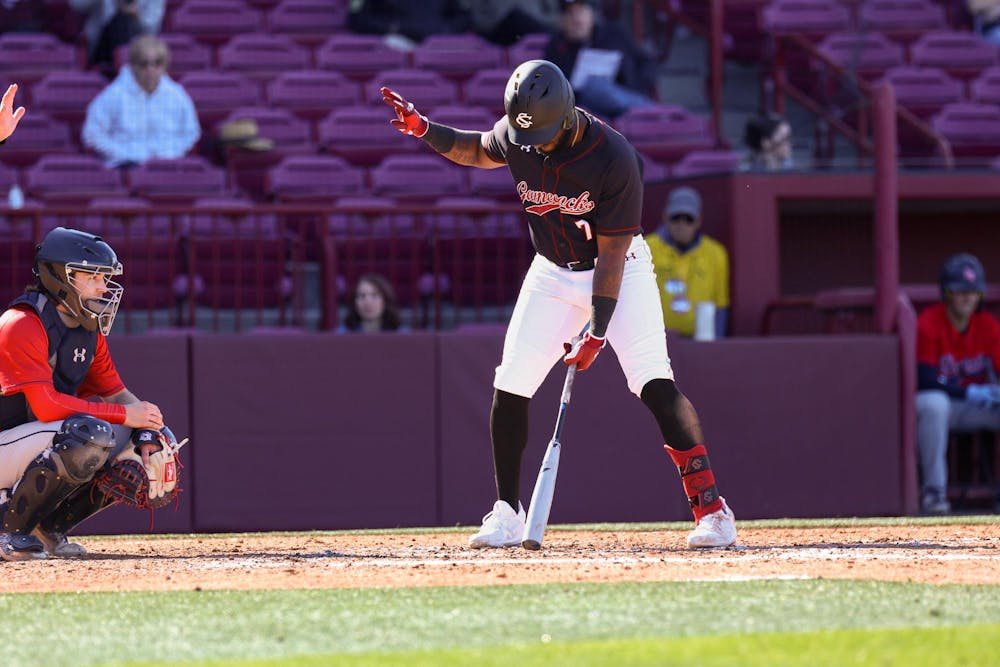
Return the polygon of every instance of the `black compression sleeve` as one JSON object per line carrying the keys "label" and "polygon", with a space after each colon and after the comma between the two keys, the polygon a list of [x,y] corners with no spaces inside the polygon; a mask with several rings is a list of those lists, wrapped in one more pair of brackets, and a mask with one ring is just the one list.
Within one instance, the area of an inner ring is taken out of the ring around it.
{"label": "black compression sleeve", "polygon": [[420,138],[438,153],[447,153],[453,148],[456,138],[456,133],[453,128],[440,124],[429,121],[427,132]]}
{"label": "black compression sleeve", "polygon": [[617,300],[608,296],[592,295],[592,314],[590,330],[591,335],[602,339],[606,334],[606,330],[617,304]]}

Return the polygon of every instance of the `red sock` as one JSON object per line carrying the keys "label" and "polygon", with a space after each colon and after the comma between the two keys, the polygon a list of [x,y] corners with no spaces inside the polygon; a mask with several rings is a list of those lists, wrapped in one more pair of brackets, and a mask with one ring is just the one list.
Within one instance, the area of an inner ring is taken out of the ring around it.
{"label": "red sock", "polygon": [[682,451],[674,449],[667,445],[663,446],[677,467],[680,474],[683,487],[696,521],[700,520],[703,516],[722,509],[722,502],[715,481],[714,474],[710,465],[705,446],[700,444],[691,449]]}

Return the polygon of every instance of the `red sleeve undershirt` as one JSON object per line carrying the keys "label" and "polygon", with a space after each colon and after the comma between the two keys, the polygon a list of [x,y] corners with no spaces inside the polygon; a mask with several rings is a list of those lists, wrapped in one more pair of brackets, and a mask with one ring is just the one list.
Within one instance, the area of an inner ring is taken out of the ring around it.
{"label": "red sleeve undershirt", "polygon": [[[55,421],[79,412],[86,413],[115,424],[123,424],[125,417],[124,405],[89,401],[56,391],[52,382],[52,371],[48,363],[48,339],[41,321],[33,311],[15,308],[6,311],[0,319],[0,388],[5,396],[22,392],[35,416],[41,421]],[[112,361],[103,335],[98,334],[94,361],[78,393],[82,396],[110,396],[125,388]]]}

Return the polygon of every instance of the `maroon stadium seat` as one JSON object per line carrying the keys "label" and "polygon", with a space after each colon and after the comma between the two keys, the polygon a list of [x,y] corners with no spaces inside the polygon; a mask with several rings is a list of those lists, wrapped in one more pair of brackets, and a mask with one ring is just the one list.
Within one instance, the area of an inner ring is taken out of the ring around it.
{"label": "maroon stadium seat", "polygon": [[200,197],[227,195],[229,191],[225,170],[210,163],[202,157],[191,156],[174,159],[152,159],[134,168],[128,172],[128,181],[134,193],[138,196],[147,198],[154,202],[188,204]]}
{"label": "maroon stadium seat", "polygon": [[906,64],[903,47],[877,32],[868,33],[835,33],[827,36],[818,44],[818,50],[843,69],[855,73],[862,78],[871,80],[884,74],[885,70]]}
{"label": "maroon stadium seat", "polygon": [[53,35],[41,33],[0,33],[0,77],[12,81],[16,81],[27,89],[35,82],[51,72],[77,69],[79,65],[75,48],[60,41]]}
{"label": "maroon stadium seat", "polygon": [[268,174],[268,192],[275,201],[327,201],[332,204],[336,198],[361,194],[366,190],[366,175],[362,168],[354,167],[341,158],[333,156],[289,156],[277,165],[271,168]]}
{"label": "maroon stadium seat", "polygon": [[435,72],[410,68],[379,71],[371,80],[366,91],[369,102],[374,105],[383,105],[383,99],[379,88],[385,86],[398,92],[408,101],[414,104],[418,110],[427,110],[437,107],[459,104],[458,85]]}
{"label": "maroon stadium seat", "polygon": [[463,194],[467,192],[464,177],[466,168],[455,165],[436,155],[390,155],[371,170],[372,193],[377,196],[384,196],[407,201],[429,201],[446,196]]}
{"label": "maroon stadium seat", "polygon": [[385,107],[384,113],[369,106],[336,108],[324,119],[317,124],[318,144],[329,152],[342,157],[357,165],[373,166],[389,155],[400,153],[415,153],[421,150],[421,142],[399,132],[389,125],[389,120],[392,116],[392,111]]}
{"label": "maroon stadium seat", "polygon": [[767,32],[783,34],[804,34],[817,39],[833,32],[845,31],[851,28],[850,11],[844,5],[828,0],[775,0],[761,11],[762,26]]}
{"label": "maroon stadium seat", "polygon": [[218,60],[219,68],[226,71],[238,72],[258,80],[270,80],[283,72],[307,69],[311,64],[311,54],[309,50],[285,36],[264,34],[243,34],[234,37],[218,49]]}
{"label": "maroon stadium seat", "polygon": [[97,72],[87,71],[60,71],[47,74],[31,87],[31,108],[33,113],[37,111],[49,114],[52,118],[69,123],[73,137],[78,136],[85,117],[87,106],[104,88],[109,82]]}
{"label": "maroon stadium seat", "polygon": [[934,31],[921,36],[910,46],[910,63],[915,66],[926,67],[938,67],[944,70],[950,75],[967,81],[976,77],[985,69],[997,63],[997,52],[996,47],[977,36],[968,32],[954,31]]}
{"label": "maroon stadium seat", "polygon": [[714,141],[709,130],[707,119],[690,113],[680,106],[661,104],[652,106],[632,108],[617,119],[613,125],[627,137],[636,149],[656,160],[669,163],[675,161],[691,150],[708,149],[713,147]]}
{"label": "maroon stadium seat", "polygon": [[475,34],[451,34],[431,35],[416,46],[412,54],[414,68],[437,72],[451,79],[465,80],[479,70],[500,67],[504,61],[504,51]]}
{"label": "maroon stadium seat", "polygon": [[122,196],[127,194],[118,170],[106,168],[100,159],[91,155],[69,154],[49,154],[42,157],[24,172],[27,193],[40,199],[53,202],[69,202],[88,201],[94,197],[109,196]]}
{"label": "maroon stadium seat", "polygon": [[344,0],[283,0],[266,13],[268,30],[270,33],[286,35],[301,44],[314,45],[324,42],[331,34],[344,31],[349,3]]}
{"label": "maroon stadium seat", "polygon": [[360,85],[346,78],[338,72],[322,70],[286,71],[267,84],[266,93],[268,102],[276,107],[286,109],[303,118],[315,121],[324,118],[335,108],[359,105],[363,103]]}
{"label": "maroon stadium seat", "polygon": [[900,43],[909,44],[927,31],[944,29],[948,26],[943,7],[929,0],[867,0],[858,7],[858,24],[861,31],[877,31]]}
{"label": "maroon stadium seat", "polygon": [[905,66],[889,69],[880,81],[891,84],[894,90],[897,103],[922,118],[927,119],[941,110],[947,104],[963,101],[963,85],[960,80],[950,77],[943,69]]}
{"label": "maroon stadium seat", "polygon": [[468,176],[470,193],[495,200],[517,203],[518,199],[514,183],[509,170],[503,166],[493,169],[473,169],[469,171]]}
{"label": "maroon stadium seat", "polygon": [[217,46],[239,35],[258,33],[263,29],[263,16],[260,10],[247,5],[243,0],[187,0],[184,4],[172,11],[170,17],[169,31],[188,34],[201,42]]}
{"label": "maroon stadium seat", "polygon": [[[203,71],[213,67],[213,52],[210,47],[196,40],[190,34],[176,33],[162,33],[157,36],[168,45],[170,53],[170,60],[168,71],[174,77],[193,71]],[[122,60],[118,62],[119,66],[125,59],[128,53],[123,53]]]}
{"label": "maroon stadium seat", "polygon": [[946,106],[932,118],[932,127],[950,141],[955,157],[960,158],[990,158],[1000,154],[1000,107],[991,104],[955,103]]}
{"label": "maroon stadium seat", "polygon": [[342,33],[332,36],[315,50],[315,64],[317,68],[334,70],[352,79],[367,82],[379,71],[406,67],[409,61],[408,53],[389,47],[379,36]]}
{"label": "maroon stadium seat", "polygon": [[202,128],[209,128],[228,115],[235,107],[251,107],[259,105],[263,100],[258,82],[254,81],[239,73],[210,70],[185,73],[178,81],[191,97]]}
{"label": "maroon stadium seat", "polygon": [[16,133],[11,136],[0,151],[0,160],[7,164],[17,166],[27,166],[33,164],[40,158],[51,153],[77,149],[77,143],[73,138],[68,124],[54,119],[43,112],[32,109],[19,121]]}

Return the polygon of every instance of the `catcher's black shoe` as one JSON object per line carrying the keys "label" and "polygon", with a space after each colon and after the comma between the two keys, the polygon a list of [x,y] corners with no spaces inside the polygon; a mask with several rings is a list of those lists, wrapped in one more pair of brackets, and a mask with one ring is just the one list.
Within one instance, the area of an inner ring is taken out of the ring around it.
{"label": "catcher's black shoe", "polygon": [[48,555],[63,558],[73,558],[85,556],[87,551],[83,545],[69,541],[64,534],[56,532],[44,532],[39,525],[30,534],[41,542]]}
{"label": "catcher's black shoe", "polygon": [[44,559],[48,557],[43,544],[33,536],[10,533],[0,532],[0,557],[7,561],[22,561]]}

